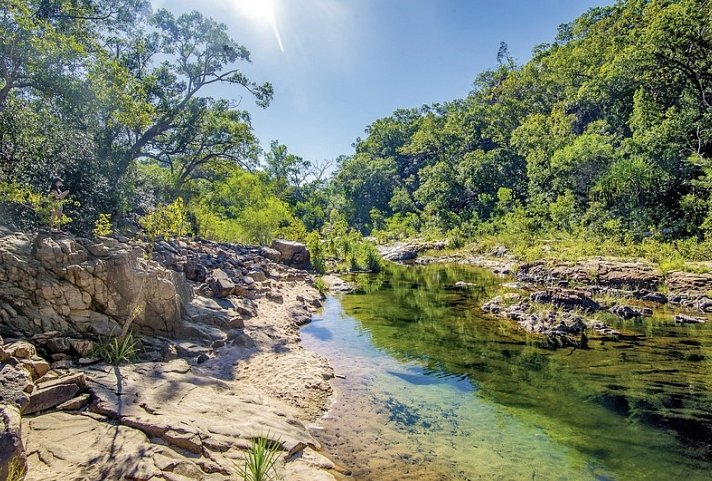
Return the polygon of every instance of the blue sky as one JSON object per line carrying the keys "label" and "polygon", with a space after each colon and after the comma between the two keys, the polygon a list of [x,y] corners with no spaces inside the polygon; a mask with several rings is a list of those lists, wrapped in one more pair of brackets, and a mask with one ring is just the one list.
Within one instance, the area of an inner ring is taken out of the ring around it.
{"label": "blue sky", "polygon": [[[533,0],[529,1],[493,0],[203,0],[152,0],[154,8],[164,7],[176,13],[196,9],[228,25],[234,38],[251,51],[252,64],[245,64],[244,70],[254,81],[270,81],[275,89],[275,100],[267,110],[259,109],[247,95],[240,105],[252,113],[254,129],[264,148],[275,138],[288,147],[290,151],[309,160],[323,160],[354,152],[351,145],[371,122],[402,107],[414,107],[466,96],[477,73],[496,65],[496,55],[501,41],[507,42],[511,54],[520,62],[528,60],[534,45],[553,41],[558,25],[572,20],[592,7],[609,4],[614,0]],[[240,99],[244,92],[233,87],[212,90],[211,95]]]}

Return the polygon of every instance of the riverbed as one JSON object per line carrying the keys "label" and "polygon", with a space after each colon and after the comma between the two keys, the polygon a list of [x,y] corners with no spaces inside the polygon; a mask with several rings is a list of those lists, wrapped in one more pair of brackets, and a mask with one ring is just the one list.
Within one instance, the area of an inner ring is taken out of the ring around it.
{"label": "riverbed", "polygon": [[[709,325],[678,326],[667,309],[657,308],[653,317],[639,321],[607,320],[626,335],[622,341],[591,341],[589,349],[543,350],[538,337],[526,334],[511,321],[494,318],[480,311],[483,302],[503,291],[508,280],[469,266],[432,265],[419,267],[392,266],[380,274],[355,276],[352,280],[360,286],[357,293],[328,299],[323,310],[302,331],[304,346],[327,357],[341,379],[335,379],[336,397],[332,407],[313,432],[329,452],[353,471],[353,480],[599,480],[709,480],[712,469],[712,332]],[[472,284],[465,289],[454,286],[458,281]]]}

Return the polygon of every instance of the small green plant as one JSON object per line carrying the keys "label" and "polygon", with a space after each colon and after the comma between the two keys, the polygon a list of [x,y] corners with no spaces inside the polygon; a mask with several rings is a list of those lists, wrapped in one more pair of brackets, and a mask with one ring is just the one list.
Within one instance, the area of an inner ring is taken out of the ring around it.
{"label": "small green plant", "polygon": [[316,288],[323,296],[328,290],[328,288],[323,278],[321,277],[317,277],[314,282],[314,288]]}
{"label": "small green plant", "polygon": [[121,336],[112,338],[100,343],[96,349],[96,354],[108,364],[117,366],[126,363],[130,363],[136,360],[138,348],[138,342],[130,332],[122,338]]}
{"label": "small green plant", "polygon": [[251,445],[245,455],[243,466],[237,467],[237,472],[243,481],[275,481],[277,478],[276,464],[279,458],[280,446],[279,440],[271,440],[269,431],[263,436],[259,436],[253,440]]}
{"label": "small green plant", "polygon": [[100,213],[98,218],[94,224],[94,228],[92,232],[95,237],[101,237],[110,235],[113,231],[111,223],[111,218],[110,214]]}
{"label": "small green plant", "polygon": [[22,481],[25,477],[27,473],[26,466],[19,457],[15,457],[8,464],[6,481]]}
{"label": "small green plant", "polygon": [[148,239],[150,252],[148,257],[150,257],[158,237],[179,237],[187,233],[187,214],[183,200],[180,196],[171,204],[159,206],[156,210],[140,218],[139,223],[144,230]]}

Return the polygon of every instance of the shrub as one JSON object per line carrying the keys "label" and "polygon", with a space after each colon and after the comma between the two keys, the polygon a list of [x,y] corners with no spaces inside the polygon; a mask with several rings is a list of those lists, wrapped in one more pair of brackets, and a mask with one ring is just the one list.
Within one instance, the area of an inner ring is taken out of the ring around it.
{"label": "shrub", "polygon": [[110,214],[100,213],[98,219],[95,221],[94,226],[92,233],[95,237],[109,236],[113,231],[111,223],[111,218]]}

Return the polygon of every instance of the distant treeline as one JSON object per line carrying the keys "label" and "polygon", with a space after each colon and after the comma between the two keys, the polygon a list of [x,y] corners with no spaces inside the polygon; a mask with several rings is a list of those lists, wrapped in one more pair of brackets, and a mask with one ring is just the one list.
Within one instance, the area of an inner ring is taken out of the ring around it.
{"label": "distant treeline", "polygon": [[479,75],[466,98],[420,108],[396,110],[391,116],[374,121],[355,144],[356,154],[342,159],[332,184],[338,204],[350,224],[370,233],[372,229],[394,235],[428,231],[452,231],[473,235],[504,230],[526,233],[586,232],[606,236],[702,237],[712,234],[711,190],[712,186],[712,2],[700,0],[631,0],[592,9],[571,23],[560,26],[554,42],[534,47],[531,61],[519,66],[503,42],[497,56],[498,66]]}

